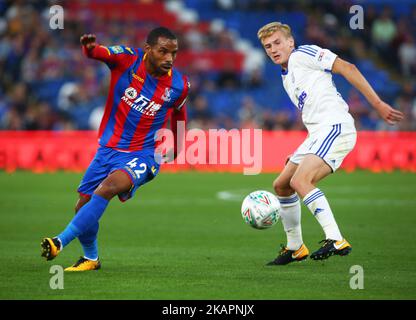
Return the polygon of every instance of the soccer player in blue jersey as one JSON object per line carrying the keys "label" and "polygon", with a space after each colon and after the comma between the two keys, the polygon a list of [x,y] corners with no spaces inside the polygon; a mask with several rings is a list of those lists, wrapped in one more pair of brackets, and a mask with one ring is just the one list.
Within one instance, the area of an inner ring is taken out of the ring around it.
{"label": "soccer player in blue jersey", "polygon": [[[48,260],[53,260],[73,239],[78,238],[85,254],[73,265],[64,271],[79,271],[98,270],[101,266],[98,255],[97,236],[99,228],[99,220],[113,197],[118,196],[121,201],[126,201],[133,195],[137,188],[151,180],[158,174],[160,163],[157,158],[155,135],[157,131],[165,126],[170,117],[171,127],[176,141],[182,141],[176,137],[178,121],[186,122],[186,109],[184,105],[189,91],[189,80],[172,66],[178,50],[178,42],[176,37],[168,28],[160,27],[153,30],[148,34],[144,50],[125,46],[104,46],[97,43],[95,34],[87,34],[80,37],[83,53],[89,58],[96,59],[106,63],[111,71],[111,81],[104,114],[99,130],[99,147],[78,188],[79,198],[75,208],[76,215],[61,233],[52,238],[44,238],[41,243],[41,255]],[[175,143],[173,157],[180,151],[180,147]]]}

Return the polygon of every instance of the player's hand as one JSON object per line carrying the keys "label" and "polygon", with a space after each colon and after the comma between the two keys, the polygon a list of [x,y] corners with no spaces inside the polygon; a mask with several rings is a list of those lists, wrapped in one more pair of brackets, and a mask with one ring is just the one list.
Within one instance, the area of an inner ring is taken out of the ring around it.
{"label": "player's hand", "polygon": [[97,44],[96,41],[96,35],[94,34],[83,34],[80,39],[80,43],[87,48],[87,50],[93,49]]}
{"label": "player's hand", "polygon": [[403,113],[393,108],[389,105],[386,103],[382,101],[381,101],[376,105],[374,106],[381,118],[388,123],[388,124],[393,125],[397,123],[403,119],[404,117]]}

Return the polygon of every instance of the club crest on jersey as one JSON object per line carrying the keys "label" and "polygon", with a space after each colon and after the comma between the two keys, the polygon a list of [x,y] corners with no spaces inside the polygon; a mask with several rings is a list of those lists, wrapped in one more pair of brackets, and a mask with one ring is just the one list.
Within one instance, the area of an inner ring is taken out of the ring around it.
{"label": "club crest on jersey", "polygon": [[124,95],[121,99],[123,101],[129,106],[133,109],[145,115],[155,117],[156,113],[162,106],[161,104],[158,104],[141,94],[139,95],[136,89],[132,87],[130,87],[125,90]]}
{"label": "club crest on jersey", "polygon": [[165,88],[165,92],[164,95],[162,95],[161,99],[166,102],[169,102],[171,99],[171,94],[173,90],[168,88]]}
{"label": "club crest on jersey", "polygon": [[130,87],[125,90],[125,96],[126,96],[130,99],[135,99],[137,96],[137,90],[134,88]]}

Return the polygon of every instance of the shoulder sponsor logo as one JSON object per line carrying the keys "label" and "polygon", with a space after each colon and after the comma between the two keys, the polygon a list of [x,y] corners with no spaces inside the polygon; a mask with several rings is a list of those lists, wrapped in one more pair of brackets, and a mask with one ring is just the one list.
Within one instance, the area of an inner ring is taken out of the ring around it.
{"label": "shoulder sponsor logo", "polygon": [[122,54],[122,53],[126,54],[135,55],[134,50],[129,47],[125,47],[117,45],[116,46],[112,46],[108,47],[109,51],[114,54]]}
{"label": "shoulder sponsor logo", "polygon": [[113,46],[109,47],[109,50],[114,54],[119,54],[124,52],[124,49],[120,46]]}

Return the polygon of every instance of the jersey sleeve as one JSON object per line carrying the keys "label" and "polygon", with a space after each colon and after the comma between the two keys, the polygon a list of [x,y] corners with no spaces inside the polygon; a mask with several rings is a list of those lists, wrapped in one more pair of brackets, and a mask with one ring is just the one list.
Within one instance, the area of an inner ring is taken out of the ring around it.
{"label": "jersey sleeve", "polygon": [[181,94],[177,100],[175,101],[174,106],[175,109],[179,110],[185,105],[188,95],[190,87],[190,83],[187,77],[185,76],[183,76],[183,78],[184,86]]}
{"label": "jersey sleeve", "polygon": [[132,61],[136,59],[139,54],[135,49],[129,47],[123,46],[112,46],[108,47],[103,45],[97,45],[92,49],[88,50],[85,46],[82,46],[83,54],[90,58],[105,62],[109,67],[111,69],[123,68],[128,65],[130,65]]}
{"label": "jersey sleeve", "polygon": [[330,50],[321,48],[315,45],[308,46],[299,46],[295,51],[297,54],[297,59],[298,63],[310,68],[317,70],[327,71],[331,71],[332,67],[337,55]]}

